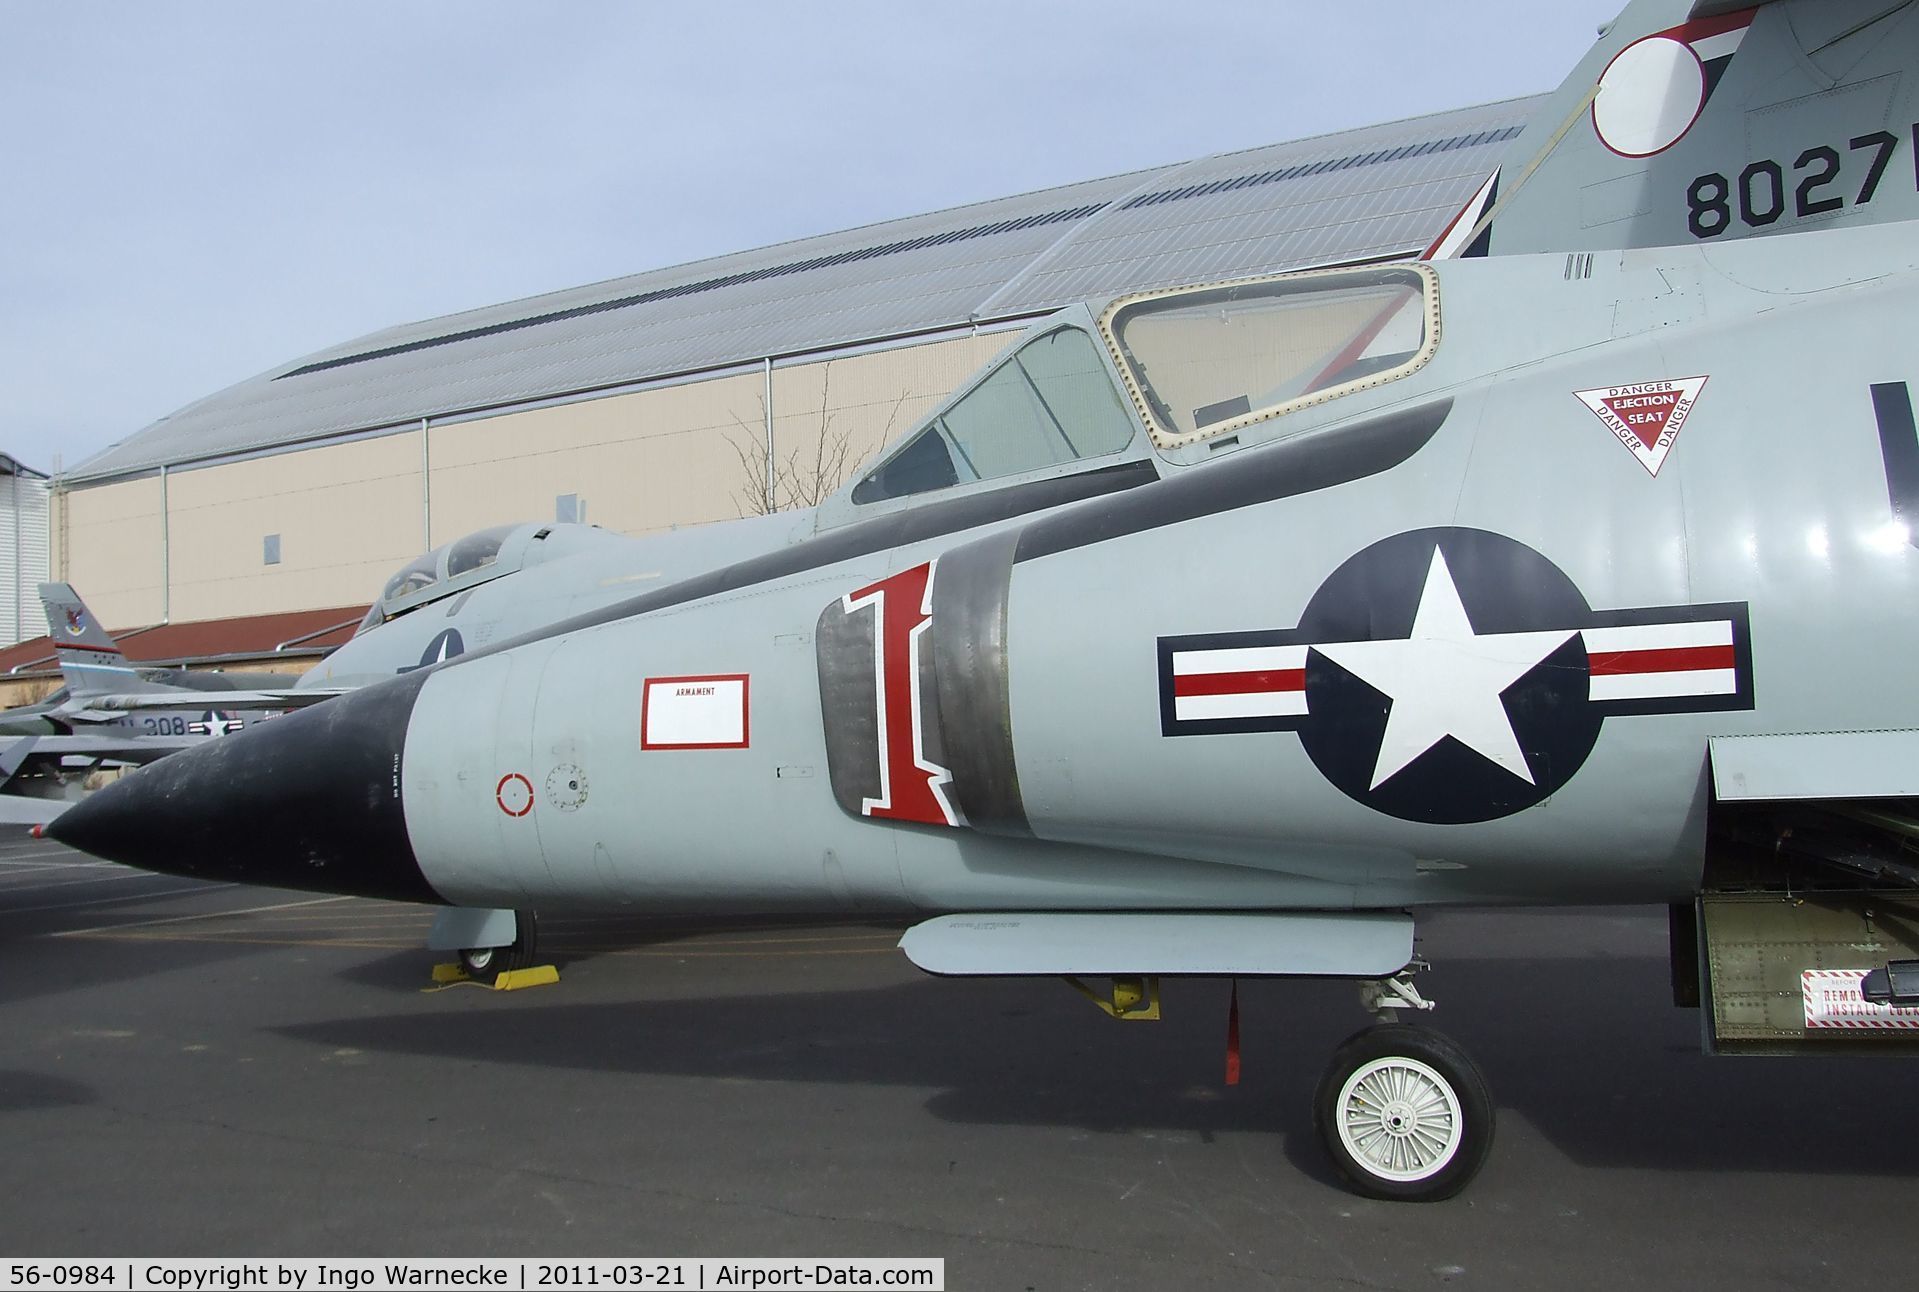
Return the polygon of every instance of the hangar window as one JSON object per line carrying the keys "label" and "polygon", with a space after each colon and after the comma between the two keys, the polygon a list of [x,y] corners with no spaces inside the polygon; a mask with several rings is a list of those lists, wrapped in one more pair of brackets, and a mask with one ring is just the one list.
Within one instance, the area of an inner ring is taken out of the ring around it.
{"label": "hangar window", "polygon": [[1030,341],[898,449],[853,489],[852,502],[866,503],[1025,472],[1121,451],[1135,432],[1091,337],[1078,329],[1062,327]]}
{"label": "hangar window", "polygon": [[278,533],[265,536],[263,542],[263,563],[267,565],[278,565],[281,560],[281,537]]}
{"label": "hangar window", "polygon": [[1437,281],[1426,266],[1397,265],[1290,275],[1201,288],[1158,292],[1119,301],[1100,321],[1134,399],[1160,447],[1171,447],[1216,435],[1409,375],[1430,360],[1439,336]]}

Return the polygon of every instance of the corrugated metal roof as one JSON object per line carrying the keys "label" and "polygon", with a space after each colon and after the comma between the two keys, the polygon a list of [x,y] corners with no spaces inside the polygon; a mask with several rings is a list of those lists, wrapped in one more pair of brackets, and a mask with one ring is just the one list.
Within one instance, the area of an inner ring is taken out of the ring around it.
{"label": "corrugated metal roof", "polygon": [[325,350],[202,399],[87,460],[64,477],[82,482],[632,383],[1037,313],[1096,296],[1422,250],[1468,197],[1542,99],[1520,99],[1264,147],[871,225],[395,327]]}

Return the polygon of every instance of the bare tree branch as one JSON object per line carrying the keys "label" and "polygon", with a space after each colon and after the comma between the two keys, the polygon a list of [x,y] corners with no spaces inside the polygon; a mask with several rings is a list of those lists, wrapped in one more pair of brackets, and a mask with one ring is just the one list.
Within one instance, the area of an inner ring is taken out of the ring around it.
{"label": "bare tree branch", "polygon": [[[727,432],[724,437],[738,459],[740,485],[732,494],[740,517],[767,514],[771,509],[768,505],[767,470],[768,464],[763,432],[758,432],[735,414],[733,418],[742,437],[737,440],[732,432]],[[763,395],[757,398],[762,411],[762,427],[765,422],[765,399]]]}
{"label": "bare tree branch", "polygon": [[[768,463],[763,430],[757,431],[735,414],[739,437],[728,431],[726,438],[740,465],[733,497],[740,516],[766,514],[771,510],[816,507],[846,482],[869,454],[855,448],[850,430],[836,427],[830,392],[832,361],[824,364],[816,436],[809,436],[774,464],[774,476],[769,491],[767,476]],[[903,391],[882,429],[880,445],[890,442],[896,421],[908,395]],[[764,421],[765,404],[763,395],[760,400]]]}

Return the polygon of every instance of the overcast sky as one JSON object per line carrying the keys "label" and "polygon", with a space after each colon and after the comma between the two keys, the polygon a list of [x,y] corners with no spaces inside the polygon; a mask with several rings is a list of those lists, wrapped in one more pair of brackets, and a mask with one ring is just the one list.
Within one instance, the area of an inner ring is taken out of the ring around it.
{"label": "overcast sky", "polygon": [[390,325],[837,229],[1140,168],[1553,88],[1621,0],[1306,3],[1151,0],[615,3],[611,0],[198,0],[0,0],[0,449],[41,470],[71,466],[185,404],[285,361]]}

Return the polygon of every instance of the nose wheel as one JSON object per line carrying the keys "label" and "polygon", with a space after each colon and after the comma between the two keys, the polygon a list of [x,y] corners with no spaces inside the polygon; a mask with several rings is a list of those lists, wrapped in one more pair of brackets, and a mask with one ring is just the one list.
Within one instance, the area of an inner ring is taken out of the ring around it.
{"label": "nose wheel", "polygon": [[1371,1027],[1354,1035],[1339,1047],[1321,1080],[1314,1102],[1314,1125],[1339,1172],[1358,1193],[1384,1200],[1432,1201],[1454,1196],[1478,1173],[1490,1150],[1494,1128],[1493,1106],[1484,1078],[1463,1051],[1446,1037],[1427,1028],[1395,1023]]}
{"label": "nose wheel", "polygon": [[459,952],[460,966],[470,978],[489,983],[500,973],[531,967],[537,955],[537,923],[534,911],[522,910],[516,912],[516,935],[511,945],[463,948]]}

